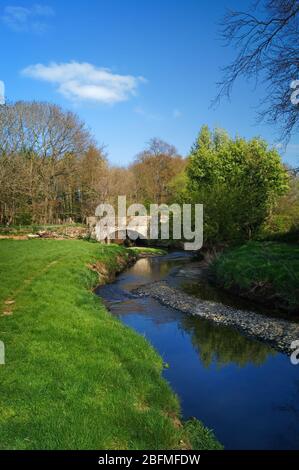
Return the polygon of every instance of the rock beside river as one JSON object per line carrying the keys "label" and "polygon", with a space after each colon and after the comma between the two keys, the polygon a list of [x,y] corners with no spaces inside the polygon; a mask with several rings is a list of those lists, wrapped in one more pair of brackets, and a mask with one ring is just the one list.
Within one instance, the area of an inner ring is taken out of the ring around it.
{"label": "rock beside river", "polygon": [[247,336],[267,343],[275,349],[281,352],[289,354],[293,351],[291,348],[292,341],[299,340],[299,324],[287,320],[274,318],[248,311],[240,310],[222,304],[209,301],[204,301],[183,292],[168,285],[166,281],[159,281],[154,283],[139,287],[132,292],[139,296],[150,296],[154,298],[164,305],[181,311],[187,314],[196,315],[219,324],[234,327]]}

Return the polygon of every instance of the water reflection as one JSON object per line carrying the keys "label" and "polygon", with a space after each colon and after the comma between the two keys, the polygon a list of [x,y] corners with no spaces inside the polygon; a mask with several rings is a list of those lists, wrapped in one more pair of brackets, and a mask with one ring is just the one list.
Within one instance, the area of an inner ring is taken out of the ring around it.
{"label": "water reflection", "polygon": [[[136,276],[140,276],[147,278],[150,276],[151,280],[158,280],[165,276],[169,272],[170,266],[170,262],[165,261],[160,263],[157,258],[141,258],[135,265],[130,272]],[[174,266],[179,261],[173,261],[171,264]]]}
{"label": "water reflection", "polygon": [[113,314],[119,317],[127,325],[146,337],[156,349],[170,367],[164,370],[164,375],[180,398],[184,419],[194,415],[215,431],[217,436],[227,449],[299,449],[299,367],[292,366],[287,356],[276,352],[266,345],[245,337],[237,331],[228,327],[218,326],[211,322],[195,317],[189,316],[160,304],[152,298],[138,298],[130,291],[142,284],[166,278],[171,284],[177,287],[203,281],[201,267],[188,255],[177,253],[166,257],[140,260],[131,269],[120,275],[113,284],[100,287],[97,292],[105,301]]}
{"label": "water reflection", "polygon": [[[118,315],[132,315],[142,312],[144,316],[148,316],[156,324],[161,324],[176,321],[179,327],[190,335],[193,346],[197,352],[202,363],[206,368],[216,363],[219,368],[232,362],[242,368],[247,364],[261,365],[266,361],[269,355],[274,355],[275,351],[265,344],[247,338],[232,328],[216,325],[206,320],[186,315],[170,308],[163,308],[163,314],[161,310],[161,305],[151,299],[133,299],[129,292],[142,283],[157,281],[166,277],[171,285],[182,288],[188,293],[205,299],[223,302],[227,298],[214,287],[210,285],[207,280],[206,269],[201,262],[193,261],[193,256],[185,253],[174,253],[161,258],[147,258],[141,259],[126,273],[120,279],[123,290],[119,290],[121,304],[113,308],[114,313]],[[243,301],[235,302],[235,306],[239,308]]]}
{"label": "water reflection", "polygon": [[206,320],[200,320],[200,323],[195,317],[183,316],[181,320],[181,327],[190,333],[193,346],[197,352],[202,363],[206,367],[217,364],[217,368],[232,363],[242,367],[248,364],[253,364],[257,366],[261,365],[267,360],[270,355],[276,355],[275,351],[271,349],[266,345],[260,342],[249,339],[232,329],[224,326],[217,326]]}

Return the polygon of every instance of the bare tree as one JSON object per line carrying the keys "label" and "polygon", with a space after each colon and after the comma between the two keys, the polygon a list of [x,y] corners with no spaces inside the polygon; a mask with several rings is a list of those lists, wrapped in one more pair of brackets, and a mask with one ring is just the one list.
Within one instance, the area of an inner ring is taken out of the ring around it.
{"label": "bare tree", "polygon": [[88,149],[80,160],[78,168],[79,172],[80,202],[82,219],[84,220],[86,217],[94,215],[96,207],[101,203],[106,202],[108,197],[108,183],[109,171],[108,164],[103,148],[99,149],[92,145]]}
{"label": "bare tree", "polygon": [[10,154],[25,151],[30,151],[42,157],[48,157],[56,160],[68,153],[80,154],[90,145],[91,138],[84,125],[73,112],[64,112],[59,106],[44,102],[17,102],[0,106],[0,153]]}
{"label": "bare tree", "polygon": [[17,102],[0,106],[0,218],[3,223],[15,223],[19,220],[24,221],[43,223],[51,223],[71,217],[74,211],[76,196],[80,190],[80,185],[83,181],[80,175],[86,173],[86,168],[82,168],[79,163],[92,144],[93,140],[83,124],[75,114],[63,111],[60,107],[49,103],[31,102]]}
{"label": "bare tree", "polygon": [[261,79],[266,85],[266,95],[262,101],[259,117],[273,124],[278,125],[281,131],[281,139],[286,142],[299,126],[299,105],[294,105],[291,101],[291,96],[294,91],[290,86],[292,81],[299,79],[299,0],[260,0],[255,2],[250,11],[229,11],[221,23],[221,33],[226,45],[230,44],[236,48],[237,55],[234,61],[223,69],[223,78],[219,84],[219,92],[216,101],[224,95],[230,96],[235,81],[242,76],[248,78]]}
{"label": "bare tree", "polygon": [[142,201],[149,202],[162,203],[167,202],[170,195],[170,191],[169,184],[173,178],[183,171],[186,163],[184,159],[179,155],[175,147],[159,139],[153,138],[149,143],[147,148],[136,157],[135,161],[130,168],[134,175],[136,184],[136,198]]}

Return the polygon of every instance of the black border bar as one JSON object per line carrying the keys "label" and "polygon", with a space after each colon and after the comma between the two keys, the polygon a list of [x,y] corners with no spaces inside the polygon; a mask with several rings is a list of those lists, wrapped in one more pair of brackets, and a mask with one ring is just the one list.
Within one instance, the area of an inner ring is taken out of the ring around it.
{"label": "black border bar", "polygon": [[208,467],[212,465],[245,465],[266,464],[274,461],[276,465],[286,466],[287,464],[299,466],[299,451],[188,451],[108,451],[46,451],[36,451],[0,451],[0,465],[1,469],[16,465],[20,466],[29,465],[46,465],[50,467],[63,464],[66,467],[96,467],[100,468],[107,465],[115,465],[121,468],[134,468],[141,465],[147,466],[162,465],[168,466],[185,465],[190,464],[195,466]]}

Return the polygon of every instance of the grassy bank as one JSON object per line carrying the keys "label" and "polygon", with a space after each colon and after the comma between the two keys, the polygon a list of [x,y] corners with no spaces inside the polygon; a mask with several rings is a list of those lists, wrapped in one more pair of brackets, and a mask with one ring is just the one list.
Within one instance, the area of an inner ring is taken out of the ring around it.
{"label": "grassy bank", "polygon": [[132,247],[128,248],[129,251],[138,257],[142,257],[159,256],[166,255],[167,253],[167,251],[163,249],[158,248],[146,247]]}
{"label": "grassy bank", "polygon": [[212,267],[217,283],[226,289],[239,294],[250,299],[255,300],[278,310],[281,309],[290,313],[298,314],[299,310],[299,246],[294,244],[292,245],[284,243],[270,242],[251,242],[242,246],[226,251],[214,261]]}
{"label": "grassy bank", "polygon": [[7,364],[0,366],[0,449],[164,449],[194,446],[205,448],[218,447],[214,437],[197,422],[185,427],[179,426],[179,404],[165,380],[161,378],[162,361],[145,339],[123,325],[108,313],[99,299],[93,295],[92,288],[98,281],[98,274],[89,268],[95,268],[105,276],[115,271],[130,255],[124,248],[113,245],[107,246],[81,241],[36,240],[26,241],[2,240],[0,244],[0,339],[5,343]]}

